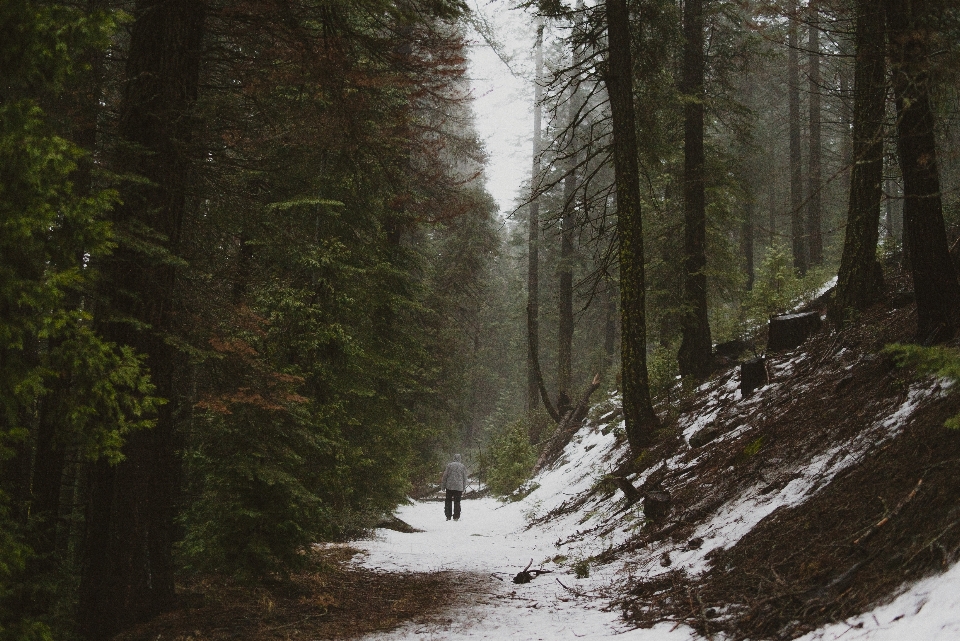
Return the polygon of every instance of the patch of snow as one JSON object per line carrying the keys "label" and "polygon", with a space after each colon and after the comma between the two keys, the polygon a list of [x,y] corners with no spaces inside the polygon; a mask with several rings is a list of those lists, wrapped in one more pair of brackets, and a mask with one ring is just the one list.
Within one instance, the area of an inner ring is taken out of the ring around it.
{"label": "patch of snow", "polygon": [[[902,431],[925,398],[943,391],[942,381],[928,379],[911,386],[902,402],[871,427],[803,462],[790,465],[771,459],[773,477],[751,485],[726,502],[690,536],[704,541],[693,551],[682,542],[663,541],[630,553],[613,563],[590,566],[590,577],[577,579],[572,565],[629,541],[645,523],[640,505],[627,507],[618,489],[614,501],[602,490],[570,507],[615,468],[622,454],[610,420],[616,411],[604,411],[600,424],[587,424],[566,447],[558,463],[540,472],[528,485],[534,489],[522,500],[503,504],[491,498],[463,501],[463,518],[458,522],[446,522],[440,502],[418,502],[399,508],[397,516],[423,532],[408,534],[379,529],[377,539],[359,543],[365,552],[358,563],[388,571],[453,572],[464,589],[451,597],[451,610],[429,623],[410,622],[395,630],[366,637],[387,640],[428,639],[463,640],[486,639],[557,640],[622,638],[632,641],[676,641],[696,638],[687,626],[662,625],[642,630],[625,627],[617,612],[604,610],[616,586],[632,579],[680,569],[692,575],[706,571],[709,551],[732,546],[778,508],[797,506],[828,485],[839,472],[862,461],[867,454]],[[960,638],[960,617],[950,611],[960,609],[960,565],[946,574],[920,582],[891,603],[843,623],[823,628],[804,639],[867,639],[871,641]],[[725,382],[713,381],[698,410],[680,418],[678,424],[686,439],[716,419],[725,398],[740,394],[735,375]],[[638,487],[655,471],[671,471],[674,481],[686,476],[711,455],[709,446],[695,452],[687,448],[638,475],[632,482]],[[738,404],[741,424],[717,440],[736,439],[759,417],[750,410],[761,394]],[[522,586],[509,580],[533,559],[533,568],[552,570]],[[774,366],[780,378],[794,369],[806,356],[800,353]],[[669,569],[659,565],[662,553],[669,552],[672,562]],[[781,383],[775,380],[762,393],[774,393]],[[606,401],[618,405],[613,395]]]}
{"label": "patch of snow", "polygon": [[911,586],[892,602],[878,607],[872,611],[837,624],[832,624],[801,637],[801,641],[842,640],[889,641],[919,640],[928,641],[952,641],[960,638],[960,564],[956,564],[943,574],[922,580]]}

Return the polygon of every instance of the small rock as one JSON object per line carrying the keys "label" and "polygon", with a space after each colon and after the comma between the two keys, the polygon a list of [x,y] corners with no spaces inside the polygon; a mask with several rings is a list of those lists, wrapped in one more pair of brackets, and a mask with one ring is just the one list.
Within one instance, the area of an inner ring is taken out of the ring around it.
{"label": "small rock", "polygon": [[668,567],[672,565],[672,560],[670,556],[669,552],[664,552],[660,558],[660,565],[663,567]]}
{"label": "small rock", "polygon": [[700,430],[691,436],[689,440],[689,445],[693,448],[698,448],[703,446],[719,437],[722,434],[722,430],[714,423]]}
{"label": "small rock", "polygon": [[670,507],[671,497],[668,492],[659,490],[651,490],[646,493],[643,500],[644,513],[646,517],[654,521],[662,519],[669,511]]}
{"label": "small rock", "polygon": [[703,538],[699,537],[694,537],[696,538],[690,539],[687,543],[687,548],[691,550],[695,550],[700,548],[703,544]]}

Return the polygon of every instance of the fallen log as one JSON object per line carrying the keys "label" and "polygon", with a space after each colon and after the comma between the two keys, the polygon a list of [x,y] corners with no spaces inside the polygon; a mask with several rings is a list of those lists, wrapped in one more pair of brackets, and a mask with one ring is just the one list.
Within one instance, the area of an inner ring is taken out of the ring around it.
{"label": "fallen log", "polygon": [[555,434],[542,444],[543,448],[532,473],[535,474],[558,458],[566,445],[580,427],[588,412],[590,398],[599,386],[600,382],[599,372],[585,391],[576,407],[567,414],[560,423]]}
{"label": "fallen log", "polygon": [[627,501],[628,507],[638,502],[643,499],[643,495],[626,477],[612,476],[611,479],[624,494]]}

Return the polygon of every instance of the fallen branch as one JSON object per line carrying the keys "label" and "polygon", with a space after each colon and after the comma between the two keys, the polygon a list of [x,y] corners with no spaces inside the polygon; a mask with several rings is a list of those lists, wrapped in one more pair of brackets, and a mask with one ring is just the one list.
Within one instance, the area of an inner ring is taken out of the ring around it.
{"label": "fallen branch", "polygon": [[541,574],[550,573],[553,571],[549,570],[540,569],[534,570],[529,569],[534,559],[531,559],[527,566],[523,570],[513,577],[512,581],[516,584],[524,584],[528,583]]}
{"label": "fallen branch", "polygon": [[857,545],[871,537],[893,518],[898,515],[905,505],[911,501],[916,495],[923,481],[922,477],[913,489],[895,508],[874,525],[869,528],[862,536],[853,541],[853,545]]}
{"label": "fallen branch", "polygon": [[556,434],[546,442],[534,468],[534,475],[558,457],[573,435],[579,428],[588,411],[589,399],[599,386],[600,382],[600,374],[598,373],[586,390],[575,408],[567,413],[558,427]]}
{"label": "fallen branch", "polygon": [[610,476],[611,479],[623,493],[627,501],[628,506],[632,505],[643,499],[643,493],[638,490],[629,480],[624,477],[618,476]]}

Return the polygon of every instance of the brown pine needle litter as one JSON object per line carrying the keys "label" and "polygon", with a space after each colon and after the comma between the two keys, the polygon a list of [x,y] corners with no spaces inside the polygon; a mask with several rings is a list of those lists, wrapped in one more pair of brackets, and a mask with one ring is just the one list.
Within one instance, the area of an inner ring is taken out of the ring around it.
{"label": "brown pine needle litter", "polygon": [[389,630],[408,622],[439,622],[454,582],[462,587],[465,577],[449,572],[415,573],[380,572],[356,566],[351,560],[358,550],[345,546],[319,546],[310,552],[312,558],[308,568],[285,579],[251,585],[220,577],[205,577],[186,581],[180,586],[181,602],[178,608],[116,637],[115,641],[223,641],[231,640],[260,641],[287,639],[351,639],[373,632]]}

